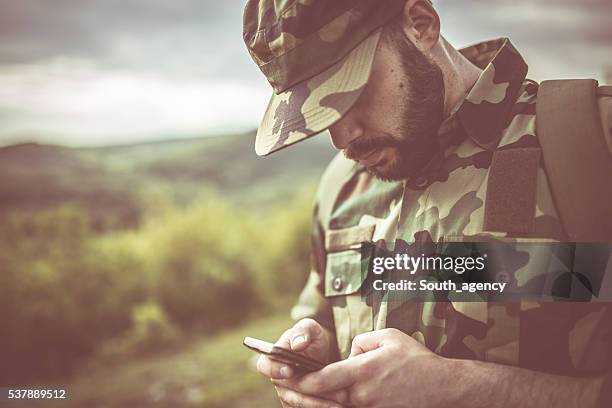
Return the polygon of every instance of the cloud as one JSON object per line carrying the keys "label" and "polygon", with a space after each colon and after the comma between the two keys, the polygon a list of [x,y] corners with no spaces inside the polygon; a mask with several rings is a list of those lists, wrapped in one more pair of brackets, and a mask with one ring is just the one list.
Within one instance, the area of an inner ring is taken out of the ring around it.
{"label": "cloud", "polygon": [[566,41],[581,41],[611,44],[612,36],[612,4],[607,0],[596,0],[576,2],[575,0],[464,0],[460,2],[449,0],[440,0],[436,3],[446,19],[456,25],[463,23],[463,30],[476,31],[489,31],[512,32],[514,37],[530,38],[535,42],[543,42],[550,46],[557,46]]}
{"label": "cloud", "polygon": [[268,99],[269,89],[263,77],[249,59],[242,41],[242,3],[195,0],[172,2],[164,0],[74,0],[21,0],[0,4],[0,117],[5,118],[0,125],[0,139],[14,141],[15,134],[39,138],[52,134],[59,142],[80,144],[99,143],[104,138],[110,142],[128,138],[148,138],[164,134],[231,132],[255,127]]}
{"label": "cloud", "polygon": [[246,55],[241,36],[241,20],[242,6],[240,2],[223,2],[208,0],[188,0],[177,2],[162,0],[132,0],[128,1],[108,0],[21,0],[14,2],[4,2],[0,8],[0,64],[17,63],[35,63],[56,57],[94,60],[99,66],[133,68],[151,71],[167,71],[180,73],[208,74],[228,70],[232,73],[243,75],[252,71],[244,68],[247,64],[235,64],[235,57]]}
{"label": "cloud", "polygon": [[[0,3],[0,143],[33,137],[65,143],[78,144],[113,142],[187,133],[232,132],[256,126],[271,91],[263,76],[249,58],[242,40],[242,1],[194,0],[171,1],[167,0],[8,0]],[[454,45],[461,46],[499,36],[509,36],[530,64],[530,76],[536,79],[584,76],[601,78],[603,66],[612,63],[612,3],[608,0],[460,0],[433,0],[440,12],[445,35]]]}
{"label": "cloud", "polygon": [[47,66],[37,65],[28,69],[6,70],[0,77],[0,117],[4,116],[7,120],[0,129],[0,136],[12,140],[11,136],[17,134],[26,136],[51,134],[68,144],[99,144],[139,140],[166,135],[184,136],[205,133],[212,134],[225,132],[228,122],[232,124],[232,131],[249,131],[262,115],[269,92],[265,84],[244,82],[236,79],[176,78],[125,71],[101,71],[86,63],[65,59],[54,61]]}
{"label": "cloud", "polygon": [[[108,40],[117,35],[133,35],[145,41],[148,34],[188,25],[192,25],[206,31],[206,27],[232,18],[236,12],[240,13],[240,5],[235,2],[191,1],[171,2],[159,0],[132,0],[128,1],[108,0],[21,0],[14,2],[3,2],[0,17],[0,34],[4,39],[13,41],[12,52],[0,52],[0,61],[7,61],[19,57],[19,62],[36,60],[59,54],[75,57],[103,55],[108,49]],[[21,47],[21,52],[15,52]]]}
{"label": "cloud", "polygon": [[590,77],[604,79],[604,68],[612,63],[612,3],[607,0],[588,0],[577,2],[573,0],[464,0],[460,2],[452,0],[436,0],[434,3],[440,12],[443,30],[448,39],[456,46],[465,46],[488,38],[509,37],[526,59],[530,68],[529,76],[537,80],[552,78]]}

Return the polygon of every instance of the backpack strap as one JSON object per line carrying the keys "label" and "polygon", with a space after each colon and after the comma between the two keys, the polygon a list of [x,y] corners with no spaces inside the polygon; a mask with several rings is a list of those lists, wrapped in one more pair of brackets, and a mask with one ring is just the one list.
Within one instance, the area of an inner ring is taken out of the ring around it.
{"label": "backpack strap", "polygon": [[540,84],[536,106],[536,123],[538,139],[542,149],[542,157],[556,207],[570,241],[609,242],[612,238],[612,159],[606,143],[601,125],[597,103],[598,83],[590,78],[579,80],[559,80],[545,81]]}

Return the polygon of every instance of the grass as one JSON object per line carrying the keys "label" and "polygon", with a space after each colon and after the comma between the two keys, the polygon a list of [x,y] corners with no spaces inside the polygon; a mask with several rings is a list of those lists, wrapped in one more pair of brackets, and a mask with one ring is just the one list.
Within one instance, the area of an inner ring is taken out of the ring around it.
{"label": "grass", "polygon": [[254,365],[255,359],[254,354],[240,344],[245,336],[253,336],[273,342],[292,322],[287,314],[252,321],[244,326],[207,339],[196,341],[182,349],[148,358],[131,360],[91,372],[81,371],[67,385],[71,399],[58,405],[43,404],[62,408],[169,407],[178,408],[195,407],[218,408],[224,407],[265,408],[279,407],[274,390],[269,381],[255,371]]}

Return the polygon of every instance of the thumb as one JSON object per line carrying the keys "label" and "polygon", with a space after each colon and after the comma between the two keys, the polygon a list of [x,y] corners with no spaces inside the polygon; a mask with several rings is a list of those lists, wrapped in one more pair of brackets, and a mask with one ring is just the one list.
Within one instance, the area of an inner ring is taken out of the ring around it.
{"label": "thumb", "polygon": [[292,351],[303,351],[315,340],[322,335],[322,329],[318,322],[311,319],[303,319],[296,324],[292,330],[290,338],[290,343]]}
{"label": "thumb", "polygon": [[372,331],[357,335],[352,341],[351,350],[349,358],[380,348],[382,344],[383,337],[379,331]]}

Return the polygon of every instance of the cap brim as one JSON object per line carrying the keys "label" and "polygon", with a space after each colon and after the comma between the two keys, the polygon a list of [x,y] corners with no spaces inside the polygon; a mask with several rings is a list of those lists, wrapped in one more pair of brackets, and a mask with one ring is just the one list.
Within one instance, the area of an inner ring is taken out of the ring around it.
{"label": "cap brim", "polygon": [[382,29],[379,29],[361,43],[341,60],[326,70],[312,78],[302,82],[279,94],[273,94],[271,98],[257,133],[255,148],[257,155],[265,156],[286,147],[326,130],[347,113],[358,98],[365,87],[369,79],[375,54],[380,38]]}

